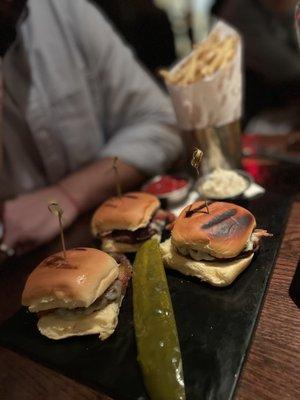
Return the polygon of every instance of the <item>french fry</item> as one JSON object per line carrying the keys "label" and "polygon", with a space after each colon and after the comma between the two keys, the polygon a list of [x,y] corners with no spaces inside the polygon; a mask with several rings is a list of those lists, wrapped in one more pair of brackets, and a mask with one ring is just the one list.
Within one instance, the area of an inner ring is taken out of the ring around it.
{"label": "french fry", "polygon": [[161,70],[160,74],[169,84],[187,85],[212,75],[217,71],[230,63],[233,58],[237,48],[238,41],[237,37],[231,35],[224,38],[222,38],[219,32],[213,32],[205,41],[193,46],[193,53],[174,71]]}
{"label": "french fry", "polygon": [[197,66],[197,60],[195,56],[193,56],[190,61],[188,69],[186,74],[188,79],[189,80],[193,81],[195,79],[195,75]]}

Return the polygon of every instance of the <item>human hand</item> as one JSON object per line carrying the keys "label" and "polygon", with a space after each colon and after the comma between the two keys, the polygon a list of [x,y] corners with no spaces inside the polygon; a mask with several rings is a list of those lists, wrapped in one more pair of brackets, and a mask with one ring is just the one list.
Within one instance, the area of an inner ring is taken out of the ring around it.
{"label": "human hand", "polygon": [[28,194],[22,195],[14,199],[6,201],[4,207],[3,220],[5,229],[3,243],[9,247],[15,249],[17,254],[21,254],[31,250],[38,246],[43,244],[54,238],[59,232],[59,228],[58,219],[48,211],[48,204],[52,201],[57,201],[64,212],[63,217],[63,226],[67,227],[71,225],[79,215],[79,212],[75,205],[58,186],[53,186]]}

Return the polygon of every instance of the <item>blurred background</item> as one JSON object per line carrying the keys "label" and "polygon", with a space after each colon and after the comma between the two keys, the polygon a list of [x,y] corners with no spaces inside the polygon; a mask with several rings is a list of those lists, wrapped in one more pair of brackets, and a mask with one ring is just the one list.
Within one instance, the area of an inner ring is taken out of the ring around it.
{"label": "blurred background", "polygon": [[168,67],[191,51],[192,44],[198,42],[206,35],[216,18],[224,19],[239,30],[244,42],[244,63],[245,81],[244,114],[242,126],[245,133],[283,134],[300,129],[300,53],[295,32],[294,12],[297,1],[293,0],[126,0],[92,0],[102,9],[124,38],[134,49],[139,60],[152,74],[158,80],[157,70],[162,67]]}

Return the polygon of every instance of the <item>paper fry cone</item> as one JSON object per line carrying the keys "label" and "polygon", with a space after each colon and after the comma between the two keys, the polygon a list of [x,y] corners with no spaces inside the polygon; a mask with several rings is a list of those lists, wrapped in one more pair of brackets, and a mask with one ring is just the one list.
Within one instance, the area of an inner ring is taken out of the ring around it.
{"label": "paper fry cone", "polygon": [[[171,97],[176,114],[179,126],[184,130],[202,129],[209,126],[218,127],[240,119],[242,112],[242,83],[241,60],[241,40],[238,32],[222,21],[218,21],[215,25],[210,34],[202,43],[208,40],[211,35],[217,34],[222,39],[228,36],[236,38],[237,43],[233,57],[230,61],[226,62],[210,76],[209,72],[213,65],[202,66],[203,73],[205,76],[193,83],[170,83],[166,78],[166,84]],[[171,74],[180,72],[181,67],[190,61],[191,65],[191,69],[196,67],[193,59],[196,49],[192,53],[182,60],[169,71]],[[217,57],[214,62],[220,62]],[[209,58],[209,53],[205,56]]]}

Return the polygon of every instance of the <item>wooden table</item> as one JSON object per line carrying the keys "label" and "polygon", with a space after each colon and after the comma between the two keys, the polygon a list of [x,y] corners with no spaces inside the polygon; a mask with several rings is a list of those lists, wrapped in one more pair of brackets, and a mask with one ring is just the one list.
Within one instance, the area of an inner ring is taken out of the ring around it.
{"label": "wooden table", "polygon": [[[297,279],[298,289],[298,307],[289,294],[291,284],[297,268],[297,274],[300,278],[300,265],[299,261],[300,247],[300,198],[299,193],[300,169],[289,165],[278,167],[275,162],[263,160],[259,164],[262,171],[274,171],[270,181],[271,186],[278,184],[278,190],[283,190],[288,193],[292,190],[295,196],[281,247],[265,298],[261,313],[249,353],[240,378],[236,397],[240,400],[275,400],[296,399],[300,398],[300,312],[299,308],[300,292],[300,279]],[[267,145],[284,152],[289,149],[288,154],[300,154],[300,134],[293,134],[286,137],[272,137],[264,138],[260,137],[246,138],[245,144],[254,146]],[[257,163],[253,160],[244,160],[244,166],[251,171],[251,166]],[[262,176],[262,181],[266,178]]]}
{"label": "wooden table", "polygon": [[[300,208],[299,185],[299,170],[289,165],[280,165],[271,161],[248,159],[244,161],[244,166],[255,175],[256,180],[268,188],[294,193],[295,196],[280,252],[271,278],[251,347],[240,378],[236,394],[236,398],[240,400],[280,400],[300,398],[300,381],[299,377],[300,365],[300,316],[299,309],[290,296],[289,291],[299,260],[300,236]],[[100,399],[109,400],[108,397],[63,376],[5,348],[0,347],[0,400],[34,400],[38,399],[75,400],[83,399],[88,400]],[[13,269],[1,271],[0,276],[0,323],[17,311],[20,303],[20,294],[30,265],[34,266],[41,259],[41,255],[45,256],[45,251],[35,252],[34,256],[24,256],[24,269]],[[247,146],[261,146],[265,144],[270,144],[283,151],[289,150],[300,151],[299,146],[300,136],[295,134],[286,137],[268,138],[254,137],[245,141]],[[82,245],[89,240],[88,225],[88,220],[83,218],[77,227],[69,232],[68,240],[73,246]],[[55,243],[46,247],[50,254],[55,250]]]}

